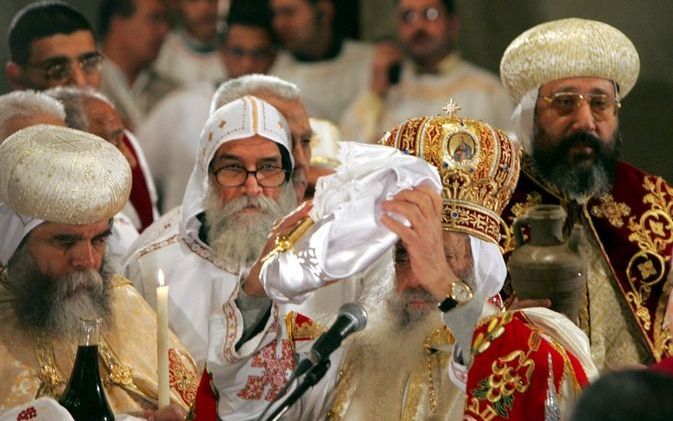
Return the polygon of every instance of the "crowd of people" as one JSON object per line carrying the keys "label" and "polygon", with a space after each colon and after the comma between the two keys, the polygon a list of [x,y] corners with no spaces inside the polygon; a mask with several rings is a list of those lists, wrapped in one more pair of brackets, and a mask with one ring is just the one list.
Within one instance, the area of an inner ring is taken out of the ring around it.
{"label": "crowd of people", "polygon": [[[82,319],[100,319],[99,364],[107,401],[118,419],[183,420],[262,420],[281,408],[282,400],[320,370],[323,377],[286,410],[284,419],[610,420],[649,410],[647,419],[671,419],[673,411],[664,394],[673,389],[673,310],[671,260],[673,253],[673,189],[663,178],[647,174],[620,159],[619,112],[637,81],[641,63],[635,46],[619,29],[595,20],[571,18],[541,23],[514,38],[502,56],[499,77],[463,59],[456,47],[461,22],[453,0],[397,0],[395,38],[374,45],[349,39],[338,30],[336,0],[175,0],[176,25],[171,29],[167,6],[162,0],[101,0],[96,29],[76,8],[61,0],[30,3],[16,14],[8,30],[10,56],[5,75],[14,91],[0,96],[0,331],[0,419],[68,419],[58,403],[73,369]],[[520,238],[519,219],[538,205],[555,205],[568,215],[561,236],[582,229],[578,253],[585,268],[577,318],[554,311],[558,296],[523,297],[512,284],[507,263]],[[332,320],[343,321],[346,303],[359,303],[366,327],[323,355]],[[168,355],[157,355],[158,286],[168,285]],[[158,372],[164,356],[168,361],[168,401],[163,400]]]}

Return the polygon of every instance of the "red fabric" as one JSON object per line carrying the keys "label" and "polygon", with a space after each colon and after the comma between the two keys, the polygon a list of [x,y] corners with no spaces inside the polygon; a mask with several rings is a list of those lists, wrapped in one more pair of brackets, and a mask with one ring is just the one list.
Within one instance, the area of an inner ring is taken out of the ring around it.
{"label": "red fabric", "polygon": [[[657,315],[657,308],[665,308],[667,297],[663,292],[667,280],[673,248],[673,225],[670,218],[673,207],[673,189],[662,178],[645,174],[627,163],[619,161],[610,196],[612,200],[608,203],[596,197],[580,208],[583,217],[590,225],[585,231],[586,237],[593,237],[602,248],[604,257],[609,264],[624,300],[628,305],[654,361],[673,354],[673,346],[667,331],[660,329],[663,319],[663,312]],[[502,216],[508,231],[503,232],[501,244],[507,260],[514,247],[511,228],[517,213],[522,214],[529,205],[538,203],[567,205],[543,183],[533,170],[529,161],[525,160],[519,182],[511,200]],[[564,232],[571,231],[568,220]]]}
{"label": "red fabric", "polygon": [[139,163],[138,155],[128,137],[124,133],[123,140],[124,144],[133,156],[138,164],[132,170],[132,187],[129,199],[133,206],[141,222],[141,228],[137,231],[141,232],[154,222],[153,207],[149,191],[145,177]]}
{"label": "red fabric", "polygon": [[[468,374],[465,419],[488,420],[544,420],[545,402],[549,372],[548,356],[551,356],[556,390],[558,395],[562,378],[576,379],[577,385],[584,387],[589,383],[580,362],[558,344],[552,343],[543,337],[539,329],[530,323],[521,312],[499,314],[488,319],[487,323],[481,323],[475,332],[473,346],[478,349],[485,342],[491,343],[486,349],[474,356]],[[496,333],[502,328],[501,334]]]}
{"label": "red fabric", "polygon": [[218,397],[216,392],[212,386],[212,379],[207,370],[204,370],[198,386],[194,403],[191,413],[191,420],[196,421],[218,421],[217,410],[217,405]]}
{"label": "red fabric", "polygon": [[673,376],[673,357],[669,357],[661,360],[660,362],[649,367],[649,369],[654,371]]}

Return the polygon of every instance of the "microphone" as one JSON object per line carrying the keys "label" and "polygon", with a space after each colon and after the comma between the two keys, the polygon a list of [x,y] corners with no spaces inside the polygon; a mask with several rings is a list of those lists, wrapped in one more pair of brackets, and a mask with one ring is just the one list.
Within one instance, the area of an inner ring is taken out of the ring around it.
{"label": "microphone", "polygon": [[359,331],[365,328],[367,321],[367,313],[359,304],[353,303],[347,303],[340,307],[337,319],[328,330],[324,333],[316,340],[306,358],[302,360],[295,370],[293,377],[296,378],[303,374],[314,366],[328,358],[330,354],[340,346],[343,340],[351,334]]}

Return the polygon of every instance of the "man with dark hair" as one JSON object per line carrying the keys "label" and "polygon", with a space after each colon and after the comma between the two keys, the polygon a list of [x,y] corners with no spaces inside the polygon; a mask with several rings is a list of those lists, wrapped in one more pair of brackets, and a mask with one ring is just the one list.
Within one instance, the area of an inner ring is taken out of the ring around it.
{"label": "man with dark hair", "polygon": [[100,7],[99,21],[102,49],[107,59],[103,65],[101,90],[117,107],[125,122],[126,126],[132,129],[138,127],[146,115],[161,98],[177,87],[177,83],[157,73],[153,68],[153,63],[157,57],[163,41],[169,29],[165,7],[160,0],[103,0]]}
{"label": "man with dark hair", "polygon": [[[15,90],[29,89],[44,90],[52,87],[73,85],[98,89],[101,83],[101,65],[104,56],[99,52],[91,26],[80,12],[61,1],[35,2],[19,11],[13,19],[9,33],[11,60],[6,67],[7,78]],[[156,218],[154,184],[142,151],[128,130],[124,136],[123,142],[139,165],[133,168],[134,181],[131,196],[132,209],[128,209],[127,215],[134,223],[135,229],[142,230]]]}
{"label": "man with dark hair", "polygon": [[640,67],[638,51],[626,35],[616,28],[599,21],[572,18],[546,22],[529,29],[513,40],[504,53],[500,66],[501,79],[508,94],[517,105],[511,120],[525,151],[521,176],[512,200],[503,213],[504,227],[500,245],[507,254],[514,249],[513,225],[515,218],[537,203],[560,205],[569,213],[564,231],[569,232],[575,223],[582,225],[588,238],[582,250],[587,266],[587,284],[582,300],[578,323],[590,339],[593,359],[600,369],[614,369],[629,364],[649,364],[673,354],[671,335],[662,325],[671,281],[668,277],[673,246],[673,226],[670,210],[673,206],[673,189],[663,178],[644,173],[619,159],[621,142],[619,111],[623,100],[635,85]]}
{"label": "man with dark hair", "polygon": [[183,85],[204,81],[212,82],[222,79],[225,75],[225,70],[220,60],[217,47],[218,0],[177,0],[173,2],[179,19],[179,26],[174,29],[167,35],[155,64],[155,70]]}
{"label": "man with dark hair", "polygon": [[286,51],[280,54],[270,73],[298,85],[302,92],[309,115],[337,122],[346,106],[368,85],[373,54],[373,49],[370,45],[345,39],[335,30],[334,23],[336,14],[334,0],[271,0],[270,4],[273,15],[273,27],[280,42]]}
{"label": "man with dark hair", "polygon": [[82,14],[64,2],[58,1],[47,1],[32,4],[24,8],[16,14],[11,23],[8,34],[10,59],[6,66],[6,75],[13,89],[36,89],[41,90],[60,85],[96,86],[100,84],[100,71],[103,58],[97,48],[91,27]]}
{"label": "man with dark hair", "polygon": [[[196,157],[196,146],[200,132],[208,117],[211,100],[220,82],[205,80],[169,96],[157,106],[138,129],[138,135],[148,157],[148,161],[157,184],[162,211],[166,212],[182,202],[184,191]],[[275,56],[275,47],[268,18],[262,13],[235,6],[242,3],[233,3],[227,22],[226,32],[222,34],[221,44],[219,48],[219,59],[226,68],[228,76],[232,79],[248,74],[262,74],[267,72],[273,63]]]}
{"label": "man with dark hair", "polygon": [[464,115],[486,121],[498,127],[508,128],[512,107],[496,76],[462,59],[456,47],[459,35],[460,22],[452,0],[397,0],[397,42],[382,42],[377,46],[371,70],[371,83],[347,108],[339,123],[344,138],[375,142],[385,130],[414,116],[423,114],[432,115],[440,112],[451,97],[460,105]]}

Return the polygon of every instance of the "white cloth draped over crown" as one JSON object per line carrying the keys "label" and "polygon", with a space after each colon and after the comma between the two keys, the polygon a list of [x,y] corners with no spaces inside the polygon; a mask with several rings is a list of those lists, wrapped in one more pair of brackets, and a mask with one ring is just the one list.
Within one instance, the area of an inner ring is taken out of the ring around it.
{"label": "white cloth draped over crown", "polygon": [[[303,301],[309,292],[336,280],[352,276],[366,269],[399,240],[397,236],[381,224],[381,202],[390,199],[399,192],[426,183],[439,193],[442,187],[436,168],[419,158],[408,155],[394,148],[350,142],[340,142],[340,164],[335,174],[320,179],[316,187],[316,192],[310,217],[317,222],[293,246],[291,251],[277,254],[267,259],[262,269],[261,280],[268,295],[276,301],[297,303]],[[495,294],[501,287],[506,274],[506,269],[497,245],[470,236],[475,265],[475,274],[480,283],[477,287],[488,296]]]}

